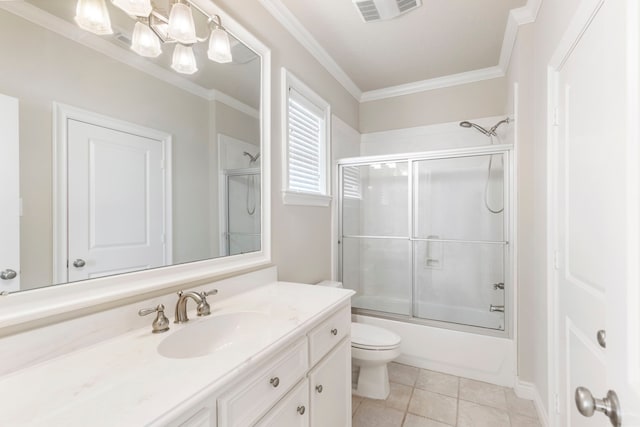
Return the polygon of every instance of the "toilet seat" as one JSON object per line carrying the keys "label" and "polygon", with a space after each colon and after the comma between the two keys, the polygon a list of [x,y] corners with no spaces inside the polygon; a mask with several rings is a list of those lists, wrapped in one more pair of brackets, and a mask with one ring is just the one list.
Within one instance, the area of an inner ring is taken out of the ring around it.
{"label": "toilet seat", "polygon": [[351,326],[351,341],[352,347],[367,350],[391,350],[399,347],[401,340],[400,336],[390,331],[371,325],[353,322]]}

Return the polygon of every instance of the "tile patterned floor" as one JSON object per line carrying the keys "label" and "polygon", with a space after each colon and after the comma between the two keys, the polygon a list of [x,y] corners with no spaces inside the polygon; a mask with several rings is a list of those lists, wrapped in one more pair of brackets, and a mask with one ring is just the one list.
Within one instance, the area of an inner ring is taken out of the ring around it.
{"label": "tile patterned floor", "polygon": [[533,401],[518,398],[512,389],[477,381],[395,363],[390,363],[389,370],[391,393],[385,401],[365,399],[353,395],[353,427],[540,427]]}

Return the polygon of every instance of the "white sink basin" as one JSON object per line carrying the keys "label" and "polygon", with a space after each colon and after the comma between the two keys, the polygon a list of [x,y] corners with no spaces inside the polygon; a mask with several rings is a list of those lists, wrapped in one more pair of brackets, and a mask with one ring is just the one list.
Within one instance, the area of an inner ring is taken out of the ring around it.
{"label": "white sink basin", "polygon": [[213,353],[238,347],[244,347],[248,345],[267,345],[271,339],[271,319],[267,314],[256,312],[237,312],[227,314],[217,315],[197,321],[193,320],[185,324],[183,328],[162,340],[158,347],[159,355],[170,358],[191,358],[209,355]]}

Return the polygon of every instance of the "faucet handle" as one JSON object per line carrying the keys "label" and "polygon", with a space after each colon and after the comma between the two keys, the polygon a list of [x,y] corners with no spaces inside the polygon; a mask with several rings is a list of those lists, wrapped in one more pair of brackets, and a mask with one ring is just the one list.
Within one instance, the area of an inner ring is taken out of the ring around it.
{"label": "faucet handle", "polygon": [[169,330],[169,322],[168,318],[164,314],[165,308],[163,304],[160,304],[155,308],[142,309],[138,311],[139,316],[145,316],[157,312],[156,318],[152,324],[152,333],[160,333]]}
{"label": "faucet handle", "polygon": [[206,297],[210,295],[215,295],[219,292],[216,288],[208,291],[203,291],[200,293],[202,300],[197,307],[197,316],[206,316],[211,314],[211,309],[210,305],[207,300]]}

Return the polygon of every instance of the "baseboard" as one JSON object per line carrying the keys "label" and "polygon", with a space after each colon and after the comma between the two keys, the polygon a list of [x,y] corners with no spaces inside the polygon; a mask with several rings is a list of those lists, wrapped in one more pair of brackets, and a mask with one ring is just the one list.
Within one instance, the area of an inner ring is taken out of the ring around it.
{"label": "baseboard", "polygon": [[540,423],[542,427],[549,427],[549,417],[536,386],[533,383],[522,381],[518,378],[516,378],[514,389],[517,396],[524,399],[528,399],[534,402]]}

